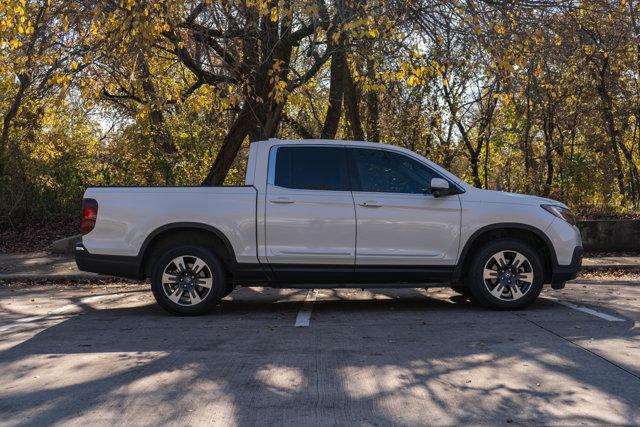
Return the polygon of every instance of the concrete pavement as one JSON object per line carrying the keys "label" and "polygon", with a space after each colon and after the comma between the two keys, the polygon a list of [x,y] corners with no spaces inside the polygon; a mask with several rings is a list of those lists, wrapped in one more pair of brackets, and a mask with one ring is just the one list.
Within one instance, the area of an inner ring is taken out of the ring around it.
{"label": "concrete pavement", "polygon": [[[158,308],[146,286],[127,283],[101,285],[0,287],[0,425],[89,424],[263,425],[280,424],[305,425],[478,424],[640,424],[640,283],[632,281],[604,282],[581,280],[572,282],[562,291],[545,290],[537,303],[527,311],[497,312],[480,309],[447,289],[317,290],[315,302],[304,304],[309,291],[244,288],[235,291],[210,315],[194,318],[171,317]],[[311,309],[308,327],[294,326],[304,306]],[[591,310],[591,314],[560,304],[559,300]],[[620,321],[607,321],[597,313],[613,317]]]}
{"label": "concrete pavement", "polygon": [[83,272],[77,269],[73,256],[57,254],[50,254],[43,252],[32,253],[0,254],[0,280],[71,280],[94,279],[103,279],[111,277],[91,273]]}

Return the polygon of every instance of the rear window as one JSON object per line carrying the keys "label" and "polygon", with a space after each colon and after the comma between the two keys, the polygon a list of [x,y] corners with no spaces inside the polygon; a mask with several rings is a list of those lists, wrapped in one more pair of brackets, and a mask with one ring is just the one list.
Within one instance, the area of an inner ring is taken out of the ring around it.
{"label": "rear window", "polygon": [[348,181],[346,151],[343,147],[277,147],[275,176],[274,185],[293,189],[316,190],[348,191]]}

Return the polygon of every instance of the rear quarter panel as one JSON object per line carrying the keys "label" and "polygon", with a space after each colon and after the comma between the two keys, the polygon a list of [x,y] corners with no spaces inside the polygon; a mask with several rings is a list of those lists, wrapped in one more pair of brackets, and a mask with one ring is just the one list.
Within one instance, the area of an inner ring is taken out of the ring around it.
{"label": "rear quarter panel", "polygon": [[235,253],[238,262],[257,262],[256,245],[256,189],[252,187],[96,187],[87,189],[84,197],[97,199],[99,205],[96,226],[92,231],[83,237],[83,244],[89,253],[94,254],[129,256],[137,256],[145,239],[155,230],[168,224],[185,222],[206,224],[217,229],[227,237]]}

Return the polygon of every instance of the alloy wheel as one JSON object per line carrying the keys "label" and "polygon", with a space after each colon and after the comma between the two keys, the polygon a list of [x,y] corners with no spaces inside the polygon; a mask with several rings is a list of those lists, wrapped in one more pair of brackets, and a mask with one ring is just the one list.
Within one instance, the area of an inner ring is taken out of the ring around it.
{"label": "alloy wheel", "polygon": [[483,278],[485,286],[492,296],[503,301],[513,301],[518,300],[525,296],[532,287],[534,279],[534,274],[531,262],[522,254],[516,251],[505,250],[496,253],[489,258],[484,267],[483,274]]}
{"label": "alloy wheel", "polygon": [[184,255],[175,258],[167,264],[163,271],[162,278],[162,287],[167,297],[173,302],[179,305],[186,306],[193,306],[202,302],[208,295],[211,291],[213,283],[213,277],[211,268],[199,257],[191,255]]}

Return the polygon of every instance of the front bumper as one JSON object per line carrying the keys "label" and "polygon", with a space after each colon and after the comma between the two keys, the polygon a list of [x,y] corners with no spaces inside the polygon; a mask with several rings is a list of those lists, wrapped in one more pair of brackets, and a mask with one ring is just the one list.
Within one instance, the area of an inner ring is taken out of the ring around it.
{"label": "front bumper", "polygon": [[555,289],[560,289],[564,287],[565,282],[576,278],[581,268],[582,262],[583,246],[577,246],[574,250],[571,262],[569,265],[558,265],[554,267],[551,282],[551,286]]}
{"label": "front bumper", "polygon": [[75,249],[75,260],[79,270],[89,272],[113,276],[139,280],[144,279],[141,266],[141,260],[136,256],[121,256],[94,254],[88,252],[82,243],[77,243]]}

